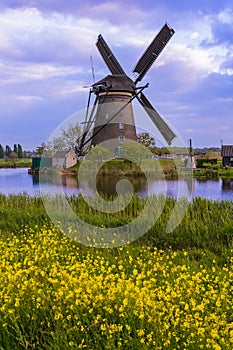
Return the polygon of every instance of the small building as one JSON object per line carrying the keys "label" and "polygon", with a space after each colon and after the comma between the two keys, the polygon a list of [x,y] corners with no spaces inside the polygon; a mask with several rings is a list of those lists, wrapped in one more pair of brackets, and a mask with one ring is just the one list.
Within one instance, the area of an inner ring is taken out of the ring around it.
{"label": "small building", "polygon": [[68,152],[66,151],[57,151],[53,154],[52,159],[52,167],[58,168],[61,169],[66,169],[75,165],[76,163],[77,165],[77,156],[74,150],[71,148]]}
{"label": "small building", "polygon": [[228,166],[232,167],[233,169],[233,145],[223,145],[222,148],[221,153],[222,159],[222,163],[223,167]]}
{"label": "small building", "polygon": [[40,169],[41,168],[50,168],[52,165],[52,158],[50,157],[32,157],[32,165],[31,169],[34,171],[36,171]]}
{"label": "small building", "polygon": [[66,169],[71,167],[77,164],[77,162],[78,158],[74,150],[73,149],[72,147],[67,153],[66,152],[65,159],[64,168]]}

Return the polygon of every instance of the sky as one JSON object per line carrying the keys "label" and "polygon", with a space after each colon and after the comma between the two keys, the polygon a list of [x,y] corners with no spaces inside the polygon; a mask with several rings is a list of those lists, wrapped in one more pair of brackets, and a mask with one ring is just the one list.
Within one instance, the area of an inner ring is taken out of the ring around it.
{"label": "sky", "polygon": [[143,79],[142,84],[149,83],[149,87],[145,92],[151,103],[179,132],[186,144],[191,137],[194,147],[220,147],[221,143],[226,144],[233,144],[233,4],[231,0],[201,0],[189,1],[115,0],[104,1],[82,0],[0,0],[0,144],[5,145],[21,144],[24,150],[32,150],[46,141],[59,124],[75,113],[86,108],[89,89],[82,87],[93,83],[91,57],[93,62],[95,79],[99,80],[110,73],[95,45],[98,35],[102,34],[129,77],[134,78],[132,71],[136,63],[166,21],[175,30],[175,34]]}

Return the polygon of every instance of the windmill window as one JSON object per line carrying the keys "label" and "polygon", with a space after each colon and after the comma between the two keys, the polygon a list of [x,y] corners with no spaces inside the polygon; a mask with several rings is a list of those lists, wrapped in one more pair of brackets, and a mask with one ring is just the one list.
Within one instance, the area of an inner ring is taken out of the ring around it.
{"label": "windmill window", "polygon": [[125,141],[125,137],[123,136],[119,136],[119,138],[118,138],[120,143],[123,143]]}
{"label": "windmill window", "polygon": [[122,130],[124,129],[124,123],[119,123],[119,129]]}
{"label": "windmill window", "polygon": [[124,149],[121,147],[116,147],[115,150],[115,154],[123,154],[124,153]]}

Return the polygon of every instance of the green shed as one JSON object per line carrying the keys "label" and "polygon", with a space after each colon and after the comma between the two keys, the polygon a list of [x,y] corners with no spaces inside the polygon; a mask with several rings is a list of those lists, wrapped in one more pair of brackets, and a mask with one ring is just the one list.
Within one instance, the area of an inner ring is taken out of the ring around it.
{"label": "green shed", "polygon": [[49,168],[47,167],[52,167],[52,157],[36,157],[32,158],[32,170],[36,170],[40,168],[46,167]]}

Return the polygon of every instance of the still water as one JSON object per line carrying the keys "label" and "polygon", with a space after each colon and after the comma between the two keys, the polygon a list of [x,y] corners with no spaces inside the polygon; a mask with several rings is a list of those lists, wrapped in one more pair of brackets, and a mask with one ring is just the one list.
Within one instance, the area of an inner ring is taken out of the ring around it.
{"label": "still water", "polygon": [[[137,178],[127,178],[133,186],[133,191],[141,197],[147,196],[149,194],[153,194],[157,195],[162,194],[166,196],[178,198],[183,197],[200,197],[215,200],[233,200],[233,179],[225,179],[200,181],[196,179],[182,180],[163,180],[150,177],[147,180],[141,176]],[[28,174],[28,169],[24,168],[22,169],[19,168],[15,169],[0,169],[0,192],[7,195],[25,193],[32,196],[42,194],[40,192],[54,194],[58,193],[73,194],[77,194],[81,191],[77,183],[77,178],[73,176],[43,176],[39,179],[38,175],[33,176]],[[116,194],[117,184],[121,178],[114,176],[100,176],[97,181],[90,176],[86,178],[84,183],[82,183],[82,188],[87,193],[91,194],[95,192],[95,186],[100,191],[106,194],[111,195]],[[128,184],[127,180],[123,185],[127,188]]]}

